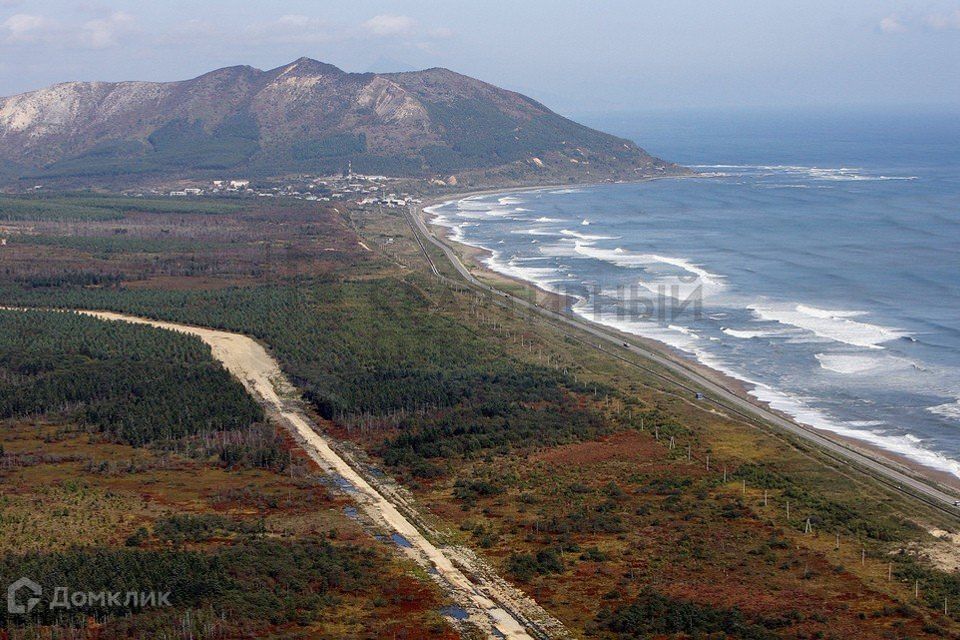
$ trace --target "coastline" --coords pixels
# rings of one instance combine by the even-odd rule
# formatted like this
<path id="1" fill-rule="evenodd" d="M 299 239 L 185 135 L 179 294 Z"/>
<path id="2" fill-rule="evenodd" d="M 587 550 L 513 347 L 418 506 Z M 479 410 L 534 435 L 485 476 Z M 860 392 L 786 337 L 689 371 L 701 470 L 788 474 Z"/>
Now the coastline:
<path id="1" fill-rule="evenodd" d="M 755 407 L 776 415 L 801 429 L 815 434 L 838 445 L 933 486 L 960 492 L 960 478 L 942 470 L 925 465 L 904 455 L 883 448 L 870 442 L 804 423 L 750 394 L 753 387 L 750 383 L 713 368 L 671 345 L 646 337 L 626 332 L 573 313 L 570 308 L 575 299 L 546 289 L 520 277 L 497 272 L 486 264 L 484 257 L 493 253 L 488 249 L 467 244 L 454 239 L 451 228 L 434 222 L 435 216 L 427 208 L 480 195 L 501 195 L 561 188 L 585 188 L 609 183 L 582 183 L 578 184 L 546 185 L 515 188 L 492 188 L 428 198 L 414 212 L 432 233 L 453 249 L 467 268 L 491 287 L 502 289 L 498 283 L 511 283 L 525 291 L 533 293 L 535 304 L 543 306 L 541 299 L 549 302 L 548 310 L 575 318 L 623 339 L 624 343 L 636 344 L 708 379 Z M 652 177 L 636 182 L 644 182 L 662 178 Z"/>

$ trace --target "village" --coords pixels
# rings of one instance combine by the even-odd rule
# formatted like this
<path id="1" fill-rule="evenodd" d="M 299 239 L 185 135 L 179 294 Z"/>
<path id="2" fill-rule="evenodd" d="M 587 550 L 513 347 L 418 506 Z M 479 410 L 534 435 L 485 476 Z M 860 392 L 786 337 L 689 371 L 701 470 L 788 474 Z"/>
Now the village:
<path id="1" fill-rule="evenodd" d="M 243 196 L 272 198 L 290 198 L 322 202 L 353 201 L 360 205 L 376 205 L 393 208 L 422 202 L 409 193 L 398 188 L 410 182 L 381 175 L 368 175 L 353 172 L 351 164 L 343 174 L 323 176 L 301 175 L 279 179 L 250 180 L 245 178 L 215 179 L 207 183 L 193 183 L 189 186 L 179 186 L 175 188 L 158 188 L 126 194 L 137 196 L 193 197 L 202 196 Z"/>

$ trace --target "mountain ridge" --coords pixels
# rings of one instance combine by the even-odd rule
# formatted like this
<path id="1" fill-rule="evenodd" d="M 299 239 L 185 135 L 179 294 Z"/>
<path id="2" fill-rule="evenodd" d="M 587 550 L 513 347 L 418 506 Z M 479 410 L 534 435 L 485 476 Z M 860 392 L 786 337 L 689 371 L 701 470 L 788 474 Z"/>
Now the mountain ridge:
<path id="1" fill-rule="evenodd" d="M 256 174 L 338 171 L 350 163 L 359 171 L 414 177 L 453 174 L 554 178 L 636 178 L 680 172 L 681 168 L 651 156 L 632 142 L 585 127 L 556 113 L 533 99 L 442 67 L 393 73 L 351 73 L 315 59 L 304 57 L 265 71 L 244 64 L 216 69 L 187 80 L 172 81 L 68 82 L 0 99 L 0 170 L 15 178 L 96 178 L 140 175 L 174 176 L 194 172 L 241 170 Z"/>

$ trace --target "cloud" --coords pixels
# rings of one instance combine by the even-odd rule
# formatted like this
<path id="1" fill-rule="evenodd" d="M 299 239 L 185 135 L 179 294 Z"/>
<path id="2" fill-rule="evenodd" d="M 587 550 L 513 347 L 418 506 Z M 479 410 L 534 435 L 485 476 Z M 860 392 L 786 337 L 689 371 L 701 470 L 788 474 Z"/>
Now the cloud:
<path id="1" fill-rule="evenodd" d="M 215 24 L 200 19 L 192 18 L 180 22 L 168 31 L 157 34 L 156 42 L 163 45 L 178 45 L 187 44 L 199 41 L 209 41 L 220 36 L 220 31 Z"/>
<path id="2" fill-rule="evenodd" d="M 382 36 L 397 35 L 411 32 L 415 28 L 417 24 L 415 20 L 409 16 L 399 15 L 380 14 L 373 17 L 362 24 L 362 27 L 373 34 Z"/>
<path id="3" fill-rule="evenodd" d="M 79 42 L 84 46 L 95 49 L 102 49 L 118 45 L 123 37 L 137 31 L 136 20 L 132 15 L 122 11 L 117 11 L 104 18 L 89 20 L 83 24 L 79 33 Z"/>
<path id="4" fill-rule="evenodd" d="M 940 31 L 947 30 L 960 30 L 960 8 L 950 13 L 944 14 L 938 13 L 925 16 L 923 21 L 926 26 L 934 30 Z"/>
<path id="5" fill-rule="evenodd" d="M 883 18 L 879 23 L 879 29 L 885 33 L 900 33 L 906 31 L 906 27 L 900 19 L 896 16 L 891 15 Z"/>
<path id="6" fill-rule="evenodd" d="M 333 36 L 328 23 L 322 19 L 300 14 L 285 14 L 271 21 L 249 26 L 246 30 L 247 35 L 256 42 L 277 44 L 292 43 L 313 43 L 329 41 Z"/>
<path id="7" fill-rule="evenodd" d="M 271 26 L 275 28 L 294 30 L 299 30 L 323 26 L 323 22 L 319 19 L 303 15 L 293 14 L 289 14 L 279 17 Z"/>
<path id="8" fill-rule="evenodd" d="M 939 31 L 960 30 L 960 8 L 951 12 L 943 13 L 915 14 L 904 17 L 899 15 L 890 15 L 882 19 L 878 24 L 879 29 L 885 33 L 900 33 L 918 30 Z"/>
<path id="9" fill-rule="evenodd" d="M 48 36 L 54 26 L 45 16 L 28 14 L 14 14 L 5 20 L 0 26 L 5 34 L 2 40 L 7 43 L 33 43 L 42 40 Z"/>
<path id="10" fill-rule="evenodd" d="M 136 31 L 136 21 L 132 15 L 124 12 L 115 12 L 102 18 L 92 19 L 78 25 L 72 25 L 58 22 L 41 15 L 25 14 L 16 14 L 9 17 L 0 24 L 0 42 L 11 45 L 35 45 L 40 44 L 61 47 L 74 47 L 100 49 L 118 45 L 123 37 Z"/>
<path id="11" fill-rule="evenodd" d="M 301 50 L 334 43 L 369 43 L 371 37 L 385 38 L 383 45 L 426 49 L 430 42 L 451 38 L 455 32 L 442 26 L 422 24 L 410 16 L 394 14 L 378 14 L 361 23 L 349 24 L 334 22 L 312 13 L 296 13 L 268 16 L 258 21 L 239 25 L 225 21 L 209 20 L 202 17 L 185 17 L 161 28 L 151 26 L 150 30 L 131 12 L 107 9 L 100 5 L 89 5 L 71 14 L 36 13 L 24 11 L 8 17 L 0 16 L 0 46 L 32 48 L 41 47 L 60 50 L 107 50 L 131 45 L 178 47 L 192 46 L 211 47 L 285 46 Z M 0 0 L 0 6 L 11 1 Z"/>

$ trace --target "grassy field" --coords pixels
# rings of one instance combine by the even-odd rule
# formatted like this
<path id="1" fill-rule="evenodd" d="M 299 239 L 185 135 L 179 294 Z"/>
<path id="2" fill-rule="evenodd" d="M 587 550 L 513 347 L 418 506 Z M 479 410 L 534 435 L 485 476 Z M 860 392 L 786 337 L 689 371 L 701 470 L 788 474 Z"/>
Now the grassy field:
<path id="1" fill-rule="evenodd" d="M 481 296 L 451 290 L 432 279 L 402 216 L 373 210 L 319 209 L 303 203 L 251 203 L 248 209 L 214 214 L 129 212 L 117 220 L 82 224 L 87 243 L 48 239 L 0 248 L 0 299 L 5 304 L 108 309 L 244 332 L 267 344 L 334 435 L 356 446 L 402 481 L 453 539 L 472 546 L 579 635 L 602 638 L 681 637 L 897 638 L 955 637 L 960 606 L 960 581 L 951 573 L 960 558 L 951 544 L 930 534 L 955 530 L 956 523 L 842 468 L 805 444 L 705 409 L 664 380 L 632 369 L 528 314 L 499 307 Z M 114 225 L 145 241 L 160 228 L 174 227 L 168 215 L 182 221 L 177 237 L 213 237 L 189 256 L 201 269 L 163 273 L 152 266 L 184 255 L 158 247 L 101 245 Z M 198 466 L 188 447 L 140 447 L 94 438 L 85 447 L 144 452 Z M 74 222 L 18 223 L 14 229 L 49 238 L 67 238 Z M 107 283 L 72 281 L 65 275 L 93 264 L 122 277 Z M 184 525 L 231 540 L 252 535 L 211 523 Z M 210 473 L 283 476 L 258 467 L 233 470 L 212 458 Z M 262 507 L 272 499 L 225 489 L 218 478 L 215 490 Z M 88 474 L 86 463 L 63 461 L 65 477 Z M 289 523 L 308 519 L 294 497 L 289 500 Z M 64 427 L 51 423 L 33 435 L 35 444 Z M 3 486 L 42 487 L 42 479 L 24 477 Z M 142 544 L 146 549 L 165 543 L 152 527 Z M 70 259 L 48 261 L 43 252 L 52 248 Z M 46 283 L 30 282 L 22 273 L 42 274 Z M 11 434 L 27 427 L 13 419 Z M 109 478 L 140 478 L 125 471 Z"/>

